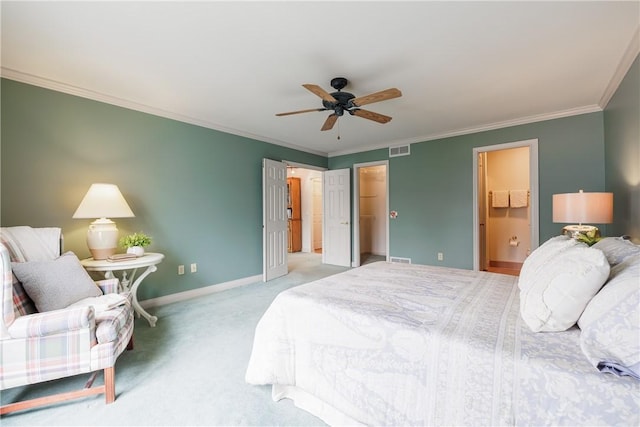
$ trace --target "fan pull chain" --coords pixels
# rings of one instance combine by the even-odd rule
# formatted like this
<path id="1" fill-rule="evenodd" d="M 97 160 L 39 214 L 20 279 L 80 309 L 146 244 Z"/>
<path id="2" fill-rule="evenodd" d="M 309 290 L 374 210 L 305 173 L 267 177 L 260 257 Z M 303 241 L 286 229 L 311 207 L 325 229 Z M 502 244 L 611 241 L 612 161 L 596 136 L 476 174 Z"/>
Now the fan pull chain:
<path id="1" fill-rule="evenodd" d="M 339 142 L 340 138 L 340 121 L 338 121 L 337 126 L 337 139 Z"/>

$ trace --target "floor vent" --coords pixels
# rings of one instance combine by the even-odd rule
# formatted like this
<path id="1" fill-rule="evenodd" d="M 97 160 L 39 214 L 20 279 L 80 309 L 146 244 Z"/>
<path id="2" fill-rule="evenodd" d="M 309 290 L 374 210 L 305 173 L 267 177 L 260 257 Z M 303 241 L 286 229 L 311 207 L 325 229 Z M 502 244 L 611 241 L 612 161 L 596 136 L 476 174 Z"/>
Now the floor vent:
<path id="1" fill-rule="evenodd" d="M 389 147 L 389 157 L 393 157 L 410 155 L 410 145 L 402 145 L 404 146 Z"/>
<path id="2" fill-rule="evenodd" d="M 411 258 L 394 257 L 390 257 L 390 262 L 394 263 L 411 264 Z"/>

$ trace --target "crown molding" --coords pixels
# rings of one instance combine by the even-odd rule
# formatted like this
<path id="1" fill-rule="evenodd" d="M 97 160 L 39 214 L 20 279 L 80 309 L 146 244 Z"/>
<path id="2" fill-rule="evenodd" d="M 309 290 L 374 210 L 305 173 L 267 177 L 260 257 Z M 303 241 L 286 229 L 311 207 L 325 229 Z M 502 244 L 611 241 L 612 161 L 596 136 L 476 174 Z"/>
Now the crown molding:
<path id="1" fill-rule="evenodd" d="M 600 100 L 599 105 L 603 110 L 606 107 L 616 91 L 640 52 L 640 26 L 638 26 L 619 64 Z"/>
<path id="2" fill-rule="evenodd" d="M 315 150 L 274 139 L 264 137 L 220 125 L 216 123 L 198 119 L 170 111 L 161 109 L 129 100 L 82 88 L 57 81 L 26 73 L 5 67 L 0 67 L 0 76 L 12 80 L 48 89 L 55 91 L 117 106 L 124 108 L 202 127 L 262 142 L 270 143 L 281 146 L 321 156 L 326 157 L 328 153 Z"/>
<path id="3" fill-rule="evenodd" d="M 369 147 L 365 149 L 358 149 L 335 151 L 328 153 L 328 157 L 334 157 L 385 148 L 398 145 L 403 145 L 424 142 L 476 133 L 515 126 L 556 119 L 602 111 L 603 109 L 598 105 L 589 105 L 587 106 L 579 107 L 555 112 L 536 115 L 510 120 L 492 123 L 484 125 L 441 133 L 427 135 L 420 137 L 390 141 L 387 143 Z"/>
<path id="4" fill-rule="evenodd" d="M 600 105 L 592 105 L 538 115 L 531 116 L 436 134 L 432 134 L 406 139 L 393 140 L 374 146 L 328 152 L 323 152 L 316 150 L 274 139 L 267 138 L 199 119 L 105 94 L 85 89 L 0 66 L 1 77 L 76 96 L 125 108 L 214 130 L 280 146 L 329 158 L 344 155 L 352 154 L 386 148 L 390 146 L 410 144 L 476 133 L 508 127 L 595 112 L 604 110 Z M 619 66 L 616 75 L 624 68 L 622 76 L 614 87 L 613 93 L 617 87 L 635 58 L 634 55 L 626 68 Z M 638 32 L 636 32 L 635 45 L 638 45 Z M 624 59 L 630 56 L 629 52 L 633 49 L 628 49 Z M 634 46 L 633 41 L 630 46 Z"/>

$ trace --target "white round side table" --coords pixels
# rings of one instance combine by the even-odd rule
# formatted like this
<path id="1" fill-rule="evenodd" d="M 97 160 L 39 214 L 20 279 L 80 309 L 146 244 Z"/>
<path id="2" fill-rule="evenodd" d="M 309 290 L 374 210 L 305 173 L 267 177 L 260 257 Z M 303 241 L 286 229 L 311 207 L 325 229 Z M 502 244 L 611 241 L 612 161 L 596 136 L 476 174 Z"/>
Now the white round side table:
<path id="1" fill-rule="evenodd" d="M 139 303 L 137 297 L 137 290 L 142 282 L 148 275 L 157 270 L 156 265 L 160 263 L 164 259 L 164 255 L 160 253 L 152 253 L 148 252 L 142 256 L 134 259 L 121 261 L 95 260 L 91 258 L 84 259 L 80 261 L 83 266 L 87 271 L 96 272 L 104 272 L 105 278 L 115 278 L 114 272 L 118 271 L 122 271 L 122 276 L 119 281 L 124 291 L 129 290 L 129 284 L 133 281 L 131 288 L 133 306 L 135 311 L 146 319 L 151 327 L 155 326 L 157 321 L 157 317 L 151 315 L 144 310 Z M 146 267 L 146 270 L 136 278 L 137 269 Z M 131 275 L 127 278 L 127 271 L 132 270 Z"/>

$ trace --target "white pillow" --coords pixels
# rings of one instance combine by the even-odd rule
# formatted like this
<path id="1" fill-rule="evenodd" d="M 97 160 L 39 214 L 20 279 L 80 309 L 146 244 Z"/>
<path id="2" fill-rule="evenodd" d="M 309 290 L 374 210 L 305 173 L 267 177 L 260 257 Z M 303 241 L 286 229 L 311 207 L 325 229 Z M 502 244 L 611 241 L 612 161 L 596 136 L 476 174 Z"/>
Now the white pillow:
<path id="1" fill-rule="evenodd" d="M 518 285 L 521 290 L 531 282 L 525 278 L 537 274 L 536 272 L 547 264 L 560 252 L 569 248 L 580 244 L 579 242 L 564 235 L 560 235 L 551 238 L 545 242 L 531 253 L 525 260 L 521 269 Z"/>
<path id="2" fill-rule="evenodd" d="M 521 316 L 533 332 L 547 331 L 564 331 L 574 325 L 579 318 L 587 304 L 607 280 L 610 271 L 610 267 L 604 254 L 600 251 L 579 243 L 555 252 L 553 257 L 545 257 L 544 262 L 537 263 L 534 268 L 530 268 L 519 278 L 520 294 Z"/>
<path id="3" fill-rule="evenodd" d="M 608 366 L 628 369 L 635 372 L 636 376 L 640 378 L 640 320 L 640 253 L 627 258 L 619 264 L 611 269 L 610 278 L 602 289 L 588 304 L 579 320 L 577 325 L 581 328 L 580 343 L 581 349 L 592 365 L 602 369 Z"/>
<path id="4" fill-rule="evenodd" d="M 628 240 L 623 239 L 620 237 L 605 237 L 593 245 L 593 247 L 602 250 L 611 266 L 614 266 L 618 264 L 628 257 L 633 255 L 640 254 L 640 246 L 635 244 Z"/>

